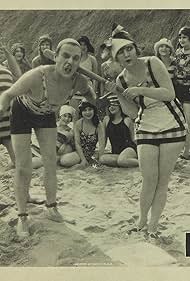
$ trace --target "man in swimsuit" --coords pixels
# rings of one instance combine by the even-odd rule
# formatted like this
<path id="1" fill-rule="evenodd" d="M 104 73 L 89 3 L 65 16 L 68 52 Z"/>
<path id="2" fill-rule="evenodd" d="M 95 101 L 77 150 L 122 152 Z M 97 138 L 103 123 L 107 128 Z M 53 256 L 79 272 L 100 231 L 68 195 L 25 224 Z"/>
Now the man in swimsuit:
<path id="1" fill-rule="evenodd" d="M 47 210 L 46 211 L 47 218 L 54 221 L 61 222 L 63 219 L 56 206 L 56 193 L 57 189 L 56 168 L 56 137 L 57 133 L 56 126 L 56 114 L 60 107 L 68 101 L 76 91 L 80 91 L 91 103 L 94 103 L 93 93 L 86 78 L 77 72 L 81 57 L 81 48 L 79 43 L 70 37 L 61 41 L 58 45 L 56 51 L 56 64 L 41 66 L 27 72 L 9 89 L 2 93 L 0 97 L 0 116 L 4 113 L 13 99 L 11 122 L 11 129 L 13 148 L 15 153 L 16 163 L 16 168 L 14 184 L 16 201 L 18 209 L 18 217 L 17 234 L 22 238 L 29 235 L 29 229 L 27 207 L 27 203 L 28 189 L 30 184 L 32 173 L 31 135 L 32 127 L 34 130 L 38 140 L 43 161 L 44 169 L 44 182 L 47 200 L 46 203 Z"/>

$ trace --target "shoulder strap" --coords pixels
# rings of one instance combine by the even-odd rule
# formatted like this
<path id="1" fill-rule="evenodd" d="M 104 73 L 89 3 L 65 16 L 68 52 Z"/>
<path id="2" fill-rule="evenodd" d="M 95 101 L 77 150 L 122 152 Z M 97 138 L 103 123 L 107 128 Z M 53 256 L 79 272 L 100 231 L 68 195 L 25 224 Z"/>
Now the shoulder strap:
<path id="1" fill-rule="evenodd" d="M 120 77 L 119 75 L 119 78 L 123 88 L 126 89 L 128 88 L 128 86 L 122 74 Z"/>
<path id="2" fill-rule="evenodd" d="M 158 88 L 160 87 L 157 81 L 156 80 L 156 79 L 153 73 L 150 61 L 150 59 L 149 57 L 147 64 L 148 64 L 148 68 L 150 75 L 155 87 Z"/>
<path id="3" fill-rule="evenodd" d="M 42 75 L 42 79 L 43 91 L 43 99 L 47 99 L 47 90 L 46 79 L 45 74 L 43 68 L 43 66 L 41 66 L 40 69 Z"/>

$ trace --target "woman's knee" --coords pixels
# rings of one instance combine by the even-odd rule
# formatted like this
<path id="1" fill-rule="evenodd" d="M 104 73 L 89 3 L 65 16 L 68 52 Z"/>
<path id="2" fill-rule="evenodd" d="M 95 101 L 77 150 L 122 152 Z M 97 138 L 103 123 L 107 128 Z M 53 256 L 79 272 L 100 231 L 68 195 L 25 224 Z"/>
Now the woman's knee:
<path id="1" fill-rule="evenodd" d="M 102 164 L 103 164 L 107 163 L 108 155 L 105 154 L 103 155 L 99 158 L 99 162 Z"/>
<path id="2" fill-rule="evenodd" d="M 80 158 L 77 153 L 73 152 L 74 153 L 69 153 L 62 156 L 61 156 L 59 161 L 61 166 L 66 167 L 68 168 L 80 163 Z"/>
<path id="3" fill-rule="evenodd" d="M 32 175 L 32 167 L 24 166 L 20 165 L 16 165 L 16 175 L 21 178 L 30 178 Z"/>

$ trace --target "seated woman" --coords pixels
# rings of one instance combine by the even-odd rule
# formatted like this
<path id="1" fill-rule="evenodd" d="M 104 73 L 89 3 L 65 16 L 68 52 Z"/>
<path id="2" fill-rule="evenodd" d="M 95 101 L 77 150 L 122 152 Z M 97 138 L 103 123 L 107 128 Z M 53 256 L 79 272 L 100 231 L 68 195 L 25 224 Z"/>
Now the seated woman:
<path id="1" fill-rule="evenodd" d="M 79 107 L 79 113 L 80 119 L 75 123 L 74 127 L 74 131 L 75 145 L 76 151 L 74 152 L 68 153 L 64 155 L 60 158 L 60 164 L 65 167 L 70 167 L 76 165 L 75 167 L 82 168 L 86 167 L 93 163 L 93 156 L 94 156 L 97 143 L 99 144 L 99 149 L 98 158 L 100 158 L 103 153 L 104 149 L 104 132 L 102 123 L 99 120 L 97 113 L 97 108 L 93 105 L 86 101 L 82 101 Z"/>
<path id="2" fill-rule="evenodd" d="M 74 118 L 75 113 L 75 109 L 72 107 L 68 105 L 63 105 L 60 110 L 59 114 L 60 118 L 57 124 L 57 140 L 56 144 L 57 158 L 58 163 L 64 154 L 72 152 L 74 149 L 74 136 L 73 129 L 69 126 Z M 33 156 L 32 161 L 32 165 L 34 169 L 35 169 L 39 168 L 43 166 L 43 162 L 41 156 L 39 146 L 35 139 L 32 144 L 32 154 Z"/>
<path id="3" fill-rule="evenodd" d="M 112 166 L 127 167 L 134 167 L 138 166 L 137 153 L 136 145 L 133 141 L 134 129 L 132 120 L 123 113 L 120 105 L 118 99 L 108 107 L 108 116 L 105 116 L 103 122 L 105 132 L 104 134 L 106 138 L 105 144 L 109 138 L 111 146 L 111 153 L 107 153 L 102 155 L 100 159 L 100 162 L 105 165 Z"/>

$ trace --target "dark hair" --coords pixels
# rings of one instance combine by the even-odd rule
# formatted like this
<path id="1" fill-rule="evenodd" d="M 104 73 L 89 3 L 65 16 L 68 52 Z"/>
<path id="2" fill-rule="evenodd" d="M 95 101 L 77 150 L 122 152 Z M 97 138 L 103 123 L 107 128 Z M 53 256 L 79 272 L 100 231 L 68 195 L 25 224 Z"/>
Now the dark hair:
<path id="1" fill-rule="evenodd" d="M 82 36 L 77 40 L 79 43 L 80 45 L 82 42 L 85 43 L 85 44 L 87 47 L 88 52 L 90 53 L 94 53 L 94 48 L 91 43 L 88 37 L 86 36 Z"/>
<path id="2" fill-rule="evenodd" d="M 38 46 L 40 47 L 42 43 L 47 42 L 50 44 L 50 48 L 52 51 L 52 41 L 51 37 L 47 34 L 40 36 L 38 42 Z"/>
<path id="3" fill-rule="evenodd" d="M 50 50 L 52 50 L 52 41 L 51 37 L 47 34 L 40 36 L 38 42 L 38 47 L 40 58 L 40 64 L 43 65 L 51 65 L 56 63 L 42 54 L 44 53 L 41 50 L 41 46 L 44 42 L 48 42 L 50 46 Z"/>
<path id="4" fill-rule="evenodd" d="M 22 43 L 14 43 L 11 48 L 11 53 L 12 51 L 13 56 L 15 56 L 16 51 L 19 47 L 20 48 L 23 54 L 23 59 L 25 56 L 25 49 Z"/>
<path id="5" fill-rule="evenodd" d="M 109 109 L 109 107 L 112 105 L 109 105 L 107 111 L 111 121 L 115 120 L 114 119 L 114 114 L 111 113 Z M 123 112 L 121 106 L 118 104 L 117 106 L 120 108 L 121 116 L 123 119 L 128 116 L 124 113 Z"/>
<path id="6" fill-rule="evenodd" d="M 188 37 L 190 41 L 190 27 L 186 26 L 185 26 L 181 28 L 179 32 L 179 35 L 183 34 L 184 35 Z"/>
<path id="7" fill-rule="evenodd" d="M 88 107 L 92 108 L 94 111 L 94 116 L 92 117 L 92 121 L 93 125 L 97 128 L 100 121 L 98 115 L 97 107 L 89 102 L 87 101 L 82 101 L 80 105 L 79 106 L 79 117 L 82 118 L 82 112 Z"/>

